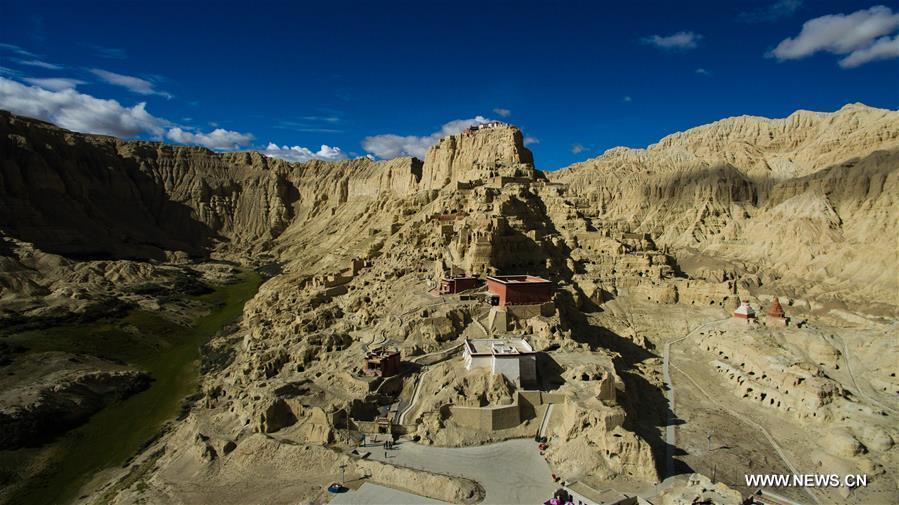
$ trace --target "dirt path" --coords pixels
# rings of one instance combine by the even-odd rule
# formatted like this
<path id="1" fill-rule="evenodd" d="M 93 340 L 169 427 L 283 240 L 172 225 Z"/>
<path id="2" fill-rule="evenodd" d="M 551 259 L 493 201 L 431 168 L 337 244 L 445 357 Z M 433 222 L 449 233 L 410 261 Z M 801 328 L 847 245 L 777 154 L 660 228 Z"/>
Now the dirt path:
<path id="1" fill-rule="evenodd" d="M 843 354 L 846 363 L 848 375 L 858 395 L 864 398 L 876 406 L 895 415 L 899 415 L 899 411 L 891 407 L 885 405 L 873 397 L 861 387 L 856 379 L 852 364 L 852 355 L 851 355 L 844 339 L 836 334 L 832 336 L 839 342 L 841 347 L 840 350 Z M 890 326 L 891 330 L 895 328 L 896 324 L 895 322 L 894 324 Z"/>
<path id="2" fill-rule="evenodd" d="M 670 356 L 671 346 L 688 338 L 700 330 L 710 325 L 725 321 L 728 319 L 720 319 L 704 323 L 690 331 L 682 337 L 666 343 L 663 356 L 663 379 L 666 385 L 666 395 L 669 405 L 668 417 L 666 425 L 665 438 L 667 449 L 667 476 L 674 475 L 674 449 L 676 446 L 676 431 L 674 422 L 675 415 L 675 390 L 670 375 Z"/>
<path id="3" fill-rule="evenodd" d="M 763 434 L 769 443 L 775 450 L 780 458 L 795 476 L 801 474 L 787 457 L 784 451 L 767 429 L 760 425 L 750 418 L 735 411 L 724 405 L 718 401 L 701 386 L 687 373 L 675 365 L 670 366 L 684 377 L 711 403 L 734 418 L 739 420 Z M 802 488 L 806 493 L 815 503 L 820 505 L 818 498 L 809 488 Z"/>
<path id="4" fill-rule="evenodd" d="M 544 414 L 538 434 L 539 433 L 540 438 L 546 436 L 546 431 L 548 427 L 552 413 L 554 405 L 553 403 L 550 403 Z"/>

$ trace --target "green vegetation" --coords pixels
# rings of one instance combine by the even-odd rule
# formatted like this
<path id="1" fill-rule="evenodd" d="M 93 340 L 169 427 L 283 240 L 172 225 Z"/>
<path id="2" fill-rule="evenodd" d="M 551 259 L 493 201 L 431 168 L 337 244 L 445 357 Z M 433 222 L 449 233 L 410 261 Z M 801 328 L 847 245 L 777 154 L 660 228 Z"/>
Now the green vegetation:
<path id="1" fill-rule="evenodd" d="M 45 504 L 71 501 L 81 486 L 102 469 L 123 464 L 156 435 L 166 422 L 177 417 L 186 398 L 196 391 L 200 346 L 221 329 L 239 317 L 245 302 L 254 295 L 261 281 L 256 272 L 243 272 L 240 282 L 217 287 L 211 293 L 190 297 L 208 305 L 212 311 L 197 319 L 191 327 L 182 327 L 150 312 L 134 311 L 119 320 L 64 326 L 26 332 L 11 337 L 10 341 L 25 345 L 30 353 L 51 350 L 90 354 L 129 363 L 148 371 L 155 380 L 150 388 L 97 413 L 84 425 L 64 435 L 49 453 L 50 462 L 38 477 L 29 481 L 9 497 L 9 502 L 19 504 Z M 13 464 L 32 449 L 0 453 L 0 467 Z"/>

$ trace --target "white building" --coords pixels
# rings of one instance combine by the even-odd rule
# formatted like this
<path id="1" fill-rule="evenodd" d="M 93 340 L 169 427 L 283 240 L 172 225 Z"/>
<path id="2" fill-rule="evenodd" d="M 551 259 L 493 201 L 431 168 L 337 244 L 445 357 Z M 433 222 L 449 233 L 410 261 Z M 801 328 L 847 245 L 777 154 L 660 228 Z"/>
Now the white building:
<path id="1" fill-rule="evenodd" d="M 488 369 L 495 374 L 501 373 L 509 380 L 521 387 L 522 385 L 529 386 L 536 383 L 536 353 L 527 341 L 521 338 L 506 338 L 504 339 L 466 339 L 464 343 L 463 359 L 467 370 L 480 369 Z"/>

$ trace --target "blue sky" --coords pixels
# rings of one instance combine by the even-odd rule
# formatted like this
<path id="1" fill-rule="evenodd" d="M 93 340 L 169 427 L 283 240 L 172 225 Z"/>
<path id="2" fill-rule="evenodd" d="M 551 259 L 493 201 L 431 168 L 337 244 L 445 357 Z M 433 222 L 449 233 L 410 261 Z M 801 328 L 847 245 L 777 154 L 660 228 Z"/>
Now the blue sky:
<path id="1" fill-rule="evenodd" d="M 781 118 L 798 108 L 831 111 L 853 101 L 895 110 L 899 103 L 899 10 L 885 2 L 843 2 L 784 0 L 741 2 L 608 2 L 550 1 L 282 2 L 136 2 L 27 2 L 0 0 L 0 108 L 53 121 L 70 129 L 203 145 L 218 149 L 259 149 L 289 159 L 336 159 L 371 154 L 384 158 L 404 152 L 419 155 L 432 140 L 481 118 L 499 119 L 522 127 L 540 169 L 554 169 L 601 154 L 606 149 L 620 145 L 643 147 L 670 133 L 729 116 L 747 114 Z"/>

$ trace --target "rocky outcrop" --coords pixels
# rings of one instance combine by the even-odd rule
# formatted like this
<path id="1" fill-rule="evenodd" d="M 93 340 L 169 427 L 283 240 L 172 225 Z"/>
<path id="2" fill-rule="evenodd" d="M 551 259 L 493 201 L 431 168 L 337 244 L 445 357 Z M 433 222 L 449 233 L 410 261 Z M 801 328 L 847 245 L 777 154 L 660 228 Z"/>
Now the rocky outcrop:
<path id="1" fill-rule="evenodd" d="M 671 135 L 645 149 L 615 148 L 593 159 L 550 174 L 551 181 L 565 184 L 570 198 L 577 200 L 579 212 L 592 222 L 619 223 L 630 231 L 652 233 L 659 247 L 670 247 L 679 260 L 697 256 L 752 265 L 783 291 L 829 299 L 851 300 L 877 311 L 895 312 L 894 294 L 899 288 L 895 263 L 896 238 L 899 233 L 894 215 L 899 201 L 899 113 L 855 104 L 833 113 L 797 112 L 782 120 L 746 116 L 727 119 Z"/>
<path id="2" fill-rule="evenodd" d="M 524 146 L 522 133 L 519 129 L 509 125 L 500 125 L 446 137 L 428 150 L 424 164 L 421 185 L 422 189 L 439 189 L 451 183 L 480 180 L 499 175 L 516 176 L 526 176 L 533 166 L 533 154 Z"/>
<path id="3" fill-rule="evenodd" d="M 740 492 L 733 489 L 721 482 L 713 482 L 709 477 L 696 473 L 679 476 L 671 485 L 663 489 L 660 494 L 652 498 L 652 503 L 658 503 L 662 505 L 689 505 L 701 503 L 711 503 L 723 505 L 737 505 L 745 502 Z"/>
<path id="4" fill-rule="evenodd" d="M 584 471 L 598 480 L 602 480 L 623 476 L 646 482 L 653 482 L 658 480 L 651 448 L 645 441 L 622 427 L 625 417 L 623 410 L 617 407 L 568 403 L 555 406 L 552 433 L 553 443 L 547 451 L 546 457 L 561 474 L 574 475 Z"/>
<path id="5" fill-rule="evenodd" d="M 875 151 L 895 148 L 899 143 L 899 130 L 896 111 L 873 108 L 858 103 L 847 105 L 833 113 L 798 110 L 784 119 L 771 119 L 753 116 L 742 116 L 725 119 L 667 136 L 646 150 L 655 152 L 676 151 L 688 153 L 709 165 L 732 165 L 751 178 L 789 179 L 812 174 L 850 159 L 863 157 Z"/>
<path id="6" fill-rule="evenodd" d="M 145 373 L 128 369 L 94 358 L 73 356 L 61 353 L 44 353 L 18 359 L 16 365 L 17 374 L 34 375 L 34 380 L 23 384 L 19 382 L 13 387 L 4 387 L 0 396 L 0 449 L 11 449 L 36 446 L 79 424 L 108 404 L 120 400 L 149 387 L 150 377 Z M 18 379 L 6 378 L 3 383 Z"/>
<path id="7" fill-rule="evenodd" d="M 46 123 L 0 112 L 0 228 L 12 237 L 35 244 L 45 251 L 75 257 L 167 259 L 174 250 L 193 256 L 207 256 L 216 246 L 225 243 L 240 255 L 263 249 L 291 223 L 297 212 L 313 212 L 323 202 L 343 203 L 350 199 L 368 197 L 379 193 L 406 194 L 413 190 L 421 174 L 421 162 L 408 158 L 376 163 L 366 158 L 333 163 L 291 164 L 252 152 L 216 153 L 204 148 L 173 146 L 155 142 L 125 141 L 111 137 L 71 133 Z"/>

